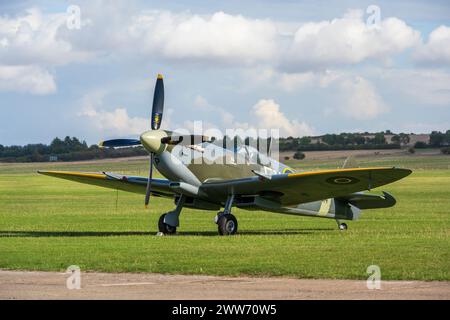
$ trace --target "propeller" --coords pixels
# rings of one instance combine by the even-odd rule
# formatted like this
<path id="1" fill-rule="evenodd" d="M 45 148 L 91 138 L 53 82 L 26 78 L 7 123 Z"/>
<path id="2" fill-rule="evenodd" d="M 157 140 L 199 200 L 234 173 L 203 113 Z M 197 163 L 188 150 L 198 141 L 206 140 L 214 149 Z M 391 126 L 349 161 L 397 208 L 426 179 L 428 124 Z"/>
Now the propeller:
<path id="1" fill-rule="evenodd" d="M 151 130 L 157 130 L 160 128 L 163 114 L 164 104 L 164 89 L 163 78 L 161 74 L 158 74 L 155 87 L 151 117 Z M 148 148 L 151 150 L 150 154 L 150 158 L 149 177 L 147 182 L 145 200 L 145 207 L 147 208 L 150 200 L 151 190 L 151 186 L 153 170 L 153 165 L 154 155 L 153 148 Z M 161 137 L 160 139 L 160 145 L 161 143 Z"/>
<path id="2" fill-rule="evenodd" d="M 178 141 L 177 139 L 173 140 L 169 139 L 163 140 L 163 138 L 167 138 L 171 133 L 160 129 L 162 119 L 164 106 L 164 89 L 163 78 L 161 74 L 158 74 L 156 82 L 153 100 L 153 104 L 151 114 L 151 130 L 145 132 L 141 135 L 139 140 L 135 139 L 115 139 L 103 141 L 99 143 L 99 147 L 126 147 L 139 145 L 143 145 L 150 155 L 150 160 L 149 177 L 147 182 L 145 198 L 145 207 L 148 207 L 151 193 L 151 185 L 153 170 L 153 164 L 154 156 L 162 152 L 169 143 L 173 141 Z M 179 140 L 183 140 L 181 137 Z"/>

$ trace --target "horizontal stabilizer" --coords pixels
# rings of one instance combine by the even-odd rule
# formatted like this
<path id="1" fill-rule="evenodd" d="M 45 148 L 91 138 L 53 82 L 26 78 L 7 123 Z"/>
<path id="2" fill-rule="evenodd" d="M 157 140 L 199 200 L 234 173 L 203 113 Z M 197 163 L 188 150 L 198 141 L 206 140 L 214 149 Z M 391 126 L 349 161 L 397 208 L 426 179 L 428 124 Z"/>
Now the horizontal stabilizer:
<path id="1" fill-rule="evenodd" d="M 394 197 L 388 193 L 383 191 L 383 195 L 366 194 L 362 193 L 357 193 L 342 197 L 336 199 L 347 202 L 360 209 L 365 209 L 386 208 L 391 207 L 395 205 L 396 201 Z"/>

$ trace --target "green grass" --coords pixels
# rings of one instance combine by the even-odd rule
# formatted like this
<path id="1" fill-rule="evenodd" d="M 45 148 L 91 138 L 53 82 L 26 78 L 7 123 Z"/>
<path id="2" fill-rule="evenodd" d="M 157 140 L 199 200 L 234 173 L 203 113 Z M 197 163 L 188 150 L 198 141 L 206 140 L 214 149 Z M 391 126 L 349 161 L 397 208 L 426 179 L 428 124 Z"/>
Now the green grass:
<path id="1" fill-rule="evenodd" d="M 161 214 L 173 208 L 173 200 L 152 198 L 150 211 L 143 208 L 143 196 L 89 186 L 35 174 L 37 166 L 32 164 L 0 165 L 0 269 L 50 270 L 61 271 L 73 264 L 79 265 L 81 269 L 111 272 L 148 272 L 229 275 L 290 276 L 302 278 L 324 278 L 367 279 L 366 268 L 373 263 L 380 266 L 383 279 L 450 280 L 450 181 L 449 158 L 444 156 L 428 157 L 417 156 L 362 160 L 364 164 L 408 166 L 416 170 L 412 175 L 383 189 L 394 194 L 398 201 L 394 208 L 365 211 L 359 221 L 349 222 L 349 230 L 345 232 L 338 231 L 334 220 L 297 217 L 263 212 L 233 211 L 239 221 L 240 234 L 232 237 L 219 237 L 213 220 L 215 212 L 184 209 L 181 218 L 181 226 L 177 236 L 156 237 L 158 219 Z M 111 162 L 88 164 L 44 164 L 39 168 L 95 171 L 102 170 L 145 174 L 147 162 L 141 161 Z M 341 161 L 330 160 L 318 163 L 298 162 L 299 167 L 337 167 Z"/>

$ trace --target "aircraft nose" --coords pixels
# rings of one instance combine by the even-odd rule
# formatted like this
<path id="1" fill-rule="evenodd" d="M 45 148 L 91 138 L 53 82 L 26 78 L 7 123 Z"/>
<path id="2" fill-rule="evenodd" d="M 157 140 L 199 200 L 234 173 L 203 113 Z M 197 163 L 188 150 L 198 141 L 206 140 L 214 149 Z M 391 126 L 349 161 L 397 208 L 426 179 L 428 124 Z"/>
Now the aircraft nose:
<path id="1" fill-rule="evenodd" d="M 159 154 L 163 152 L 166 146 L 165 144 L 161 143 L 161 139 L 165 137 L 167 137 L 167 133 L 165 131 L 161 130 L 151 130 L 145 132 L 140 136 L 140 140 L 145 149 L 150 152 L 157 154 Z"/>

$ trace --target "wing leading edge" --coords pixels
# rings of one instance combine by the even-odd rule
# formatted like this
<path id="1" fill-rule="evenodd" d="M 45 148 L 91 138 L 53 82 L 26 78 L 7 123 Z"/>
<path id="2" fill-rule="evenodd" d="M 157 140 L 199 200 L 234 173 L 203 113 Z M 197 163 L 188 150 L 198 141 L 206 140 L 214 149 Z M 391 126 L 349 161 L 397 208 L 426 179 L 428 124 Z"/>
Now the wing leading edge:
<path id="1" fill-rule="evenodd" d="M 83 172 L 61 171 L 37 171 L 41 174 L 64 179 L 86 184 L 94 185 L 114 189 L 141 194 L 145 194 L 146 186 L 148 178 L 144 177 L 123 175 L 105 172 Z M 151 186 L 152 184 L 152 194 L 156 196 L 163 196 L 172 197 L 175 192 L 171 186 L 171 181 L 164 179 L 152 179 Z"/>

